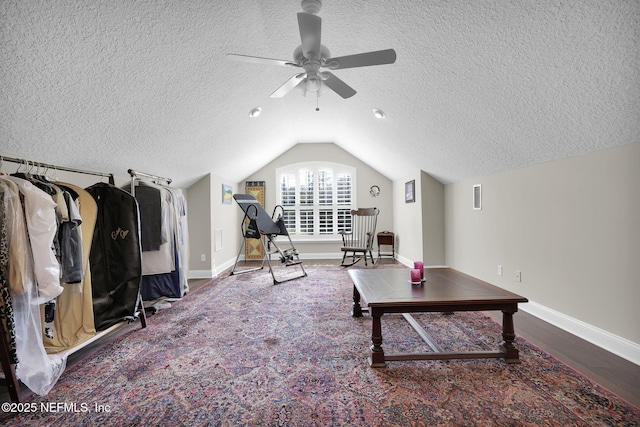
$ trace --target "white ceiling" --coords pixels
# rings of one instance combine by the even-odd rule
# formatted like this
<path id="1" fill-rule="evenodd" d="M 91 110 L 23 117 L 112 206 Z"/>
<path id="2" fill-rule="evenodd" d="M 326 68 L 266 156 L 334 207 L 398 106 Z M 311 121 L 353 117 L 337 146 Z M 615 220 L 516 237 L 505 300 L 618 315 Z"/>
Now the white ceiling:
<path id="1" fill-rule="evenodd" d="M 109 0 L 0 0 L 0 154 L 125 176 L 128 168 L 172 178 L 177 185 L 186 187 L 209 172 L 238 183 L 298 142 L 334 142 L 392 179 L 400 179 L 412 171 L 423 170 L 445 183 L 485 175 L 640 140 L 640 1 L 636 0 L 325 0 L 319 15 L 323 20 L 322 41 L 335 57 L 394 47 L 397 53 L 396 64 L 333 71 L 359 93 L 346 101 L 331 91 L 318 99 L 320 111 L 316 111 L 316 98 L 295 91 L 277 100 L 268 96 L 297 71 L 291 68 L 235 62 L 226 58 L 227 52 L 289 60 L 300 41 L 296 15 L 301 9 L 299 0 Z M 250 119 L 247 113 L 257 105 L 263 108 L 261 117 Z M 380 108 L 388 115 L 385 120 L 374 119 L 372 109 Z"/>

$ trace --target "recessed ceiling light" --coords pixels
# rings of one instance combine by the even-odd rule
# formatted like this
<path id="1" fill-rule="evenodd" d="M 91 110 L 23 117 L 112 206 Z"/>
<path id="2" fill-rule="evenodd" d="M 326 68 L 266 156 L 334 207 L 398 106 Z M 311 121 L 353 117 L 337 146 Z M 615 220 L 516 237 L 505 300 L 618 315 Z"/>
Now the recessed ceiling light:
<path id="1" fill-rule="evenodd" d="M 249 117 L 253 118 L 258 117 L 261 113 L 261 107 L 254 107 L 249 113 Z"/>
<path id="2" fill-rule="evenodd" d="M 376 118 L 381 119 L 385 118 L 386 116 L 384 112 L 382 110 L 378 109 L 373 109 L 373 113 Z"/>

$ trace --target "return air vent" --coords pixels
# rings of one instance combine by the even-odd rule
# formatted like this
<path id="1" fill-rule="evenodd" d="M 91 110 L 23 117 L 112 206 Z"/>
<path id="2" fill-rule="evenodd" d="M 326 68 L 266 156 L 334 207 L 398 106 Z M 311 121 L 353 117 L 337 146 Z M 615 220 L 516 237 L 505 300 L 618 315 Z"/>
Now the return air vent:
<path id="1" fill-rule="evenodd" d="M 476 210 L 481 210 L 481 205 L 482 207 L 481 200 L 481 193 L 482 195 L 481 189 L 481 185 L 479 184 L 475 184 L 477 185 L 473 185 L 473 209 Z"/>

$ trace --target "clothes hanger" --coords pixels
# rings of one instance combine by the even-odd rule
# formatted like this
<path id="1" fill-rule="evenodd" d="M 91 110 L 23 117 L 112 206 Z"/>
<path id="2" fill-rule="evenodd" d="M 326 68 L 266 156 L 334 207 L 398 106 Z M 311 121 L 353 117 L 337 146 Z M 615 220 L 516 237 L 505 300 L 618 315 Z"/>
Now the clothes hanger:
<path id="1" fill-rule="evenodd" d="M 31 162 L 27 160 L 24 160 L 25 172 L 20 172 L 20 168 L 22 165 L 19 166 L 17 172 L 11 175 L 13 176 L 27 180 L 40 189 L 46 192 L 47 194 L 52 195 L 56 193 L 56 189 L 52 188 L 51 184 L 44 182 L 35 175 L 32 174 L 33 169 L 36 167 L 35 162 Z M 39 165 L 37 171 L 39 169 Z"/>
<path id="2" fill-rule="evenodd" d="M 20 164 L 19 162 L 16 172 L 10 175 L 25 179 L 27 179 L 26 173 L 28 169 L 28 165 L 27 167 L 28 161 L 24 159 L 23 160 Z M 21 169 L 24 165 L 24 172 L 21 171 Z"/>
<path id="3" fill-rule="evenodd" d="M 54 172 L 52 176 L 48 177 L 49 180 L 53 182 L 55 182 L 59 181 L 57 174 L 58 173 L 57 168 L 54 164 L 53 168 Z M 49 168 L 47 165 L 47 171 L 45 172 L 45 176 L 49 170 Z"/>
<path id="4" fill-rule="evenodd" d="M 49 168 L 46 164 L 43 164 L 38 162 L 37 167 L 37 171 L 35 175 L 35 178 L 47 184 L 51 184 L 51 181 L 47 175 L 46 175 Z M 43 169 L 42 171 L 39 169 Z"/>

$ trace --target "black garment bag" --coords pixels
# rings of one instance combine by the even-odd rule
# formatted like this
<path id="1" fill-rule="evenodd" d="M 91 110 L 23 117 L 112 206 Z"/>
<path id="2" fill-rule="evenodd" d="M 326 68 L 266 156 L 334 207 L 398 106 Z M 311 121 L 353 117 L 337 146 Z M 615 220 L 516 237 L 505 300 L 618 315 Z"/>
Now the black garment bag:
<path id="1" fill-rule="evenodd" d="M 142 273 L 139 225 L 139 211 L 137 202 L 131 194 L 110 184 L 98 183 L 86 189 L 97 202 L 97 215 L 90 255 L 90 261 L 93 297 L 93 306 L 96 330 L 103 330 L 125 319 L 132 320 L 135 316 L 139 296 Z"/>

